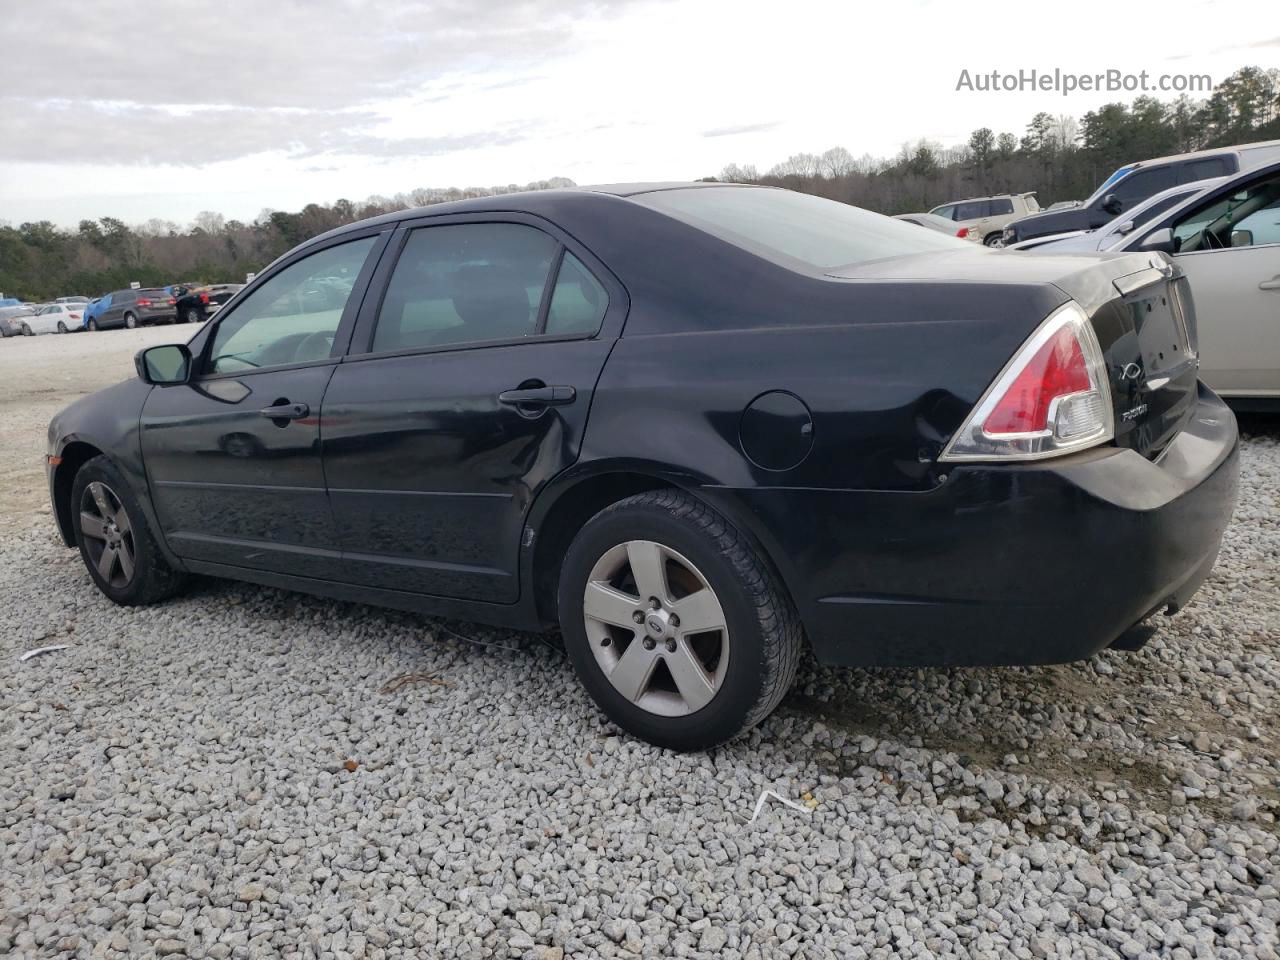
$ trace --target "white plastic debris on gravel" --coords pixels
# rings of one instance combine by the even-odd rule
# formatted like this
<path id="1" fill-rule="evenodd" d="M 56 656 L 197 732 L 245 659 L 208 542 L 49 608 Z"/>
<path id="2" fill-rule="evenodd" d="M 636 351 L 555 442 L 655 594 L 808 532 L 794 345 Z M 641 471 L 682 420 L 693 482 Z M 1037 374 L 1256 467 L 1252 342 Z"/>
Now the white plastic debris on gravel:
<path id="1" fill-rule="evenodd" d="M 1056 668 L 858 672 L 808 667 L 780 711 L 750 736 L 707 755 L 668 755 L 610 729 L 580 690 L 553 639 L 516 635 L 210 580 L 162 608 L 115 609 L 92 589 L 76 554 L 57 546 L 48 519 L 0 544 L 0 955 L 56 957 L 841 957 L 1276 957 L 1280 903 L 1277 574 L 1280 563 L 1280 424 L 1263 421 L 1243 447 L 1241 503 L 1215 575 L 1146 650 Z M 22 651 L 59 642 L 71 648 L 19 664 Z M 753 822 L 754 806 L 767 789 L 805 810 L 768 798 Z M 458 635 L 508 646 L 471 646 Z"/>

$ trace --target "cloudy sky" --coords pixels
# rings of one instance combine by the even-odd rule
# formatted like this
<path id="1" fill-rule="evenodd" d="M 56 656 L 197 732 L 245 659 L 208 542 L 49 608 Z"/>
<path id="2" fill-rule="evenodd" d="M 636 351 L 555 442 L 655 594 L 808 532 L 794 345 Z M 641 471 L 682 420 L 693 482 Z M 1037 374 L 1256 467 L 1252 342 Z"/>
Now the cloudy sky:
<path id="1" fill-rule="evenodd" d="M 155 216 L 187 223 L 201 209 L 250 220 L 261 210 L 441 186 L 485 186 L 564 176 L 581 183 L 692 178 L 716 173 L 729 161 L 767 167 L 793 153 L 843 145 L 855 154 L 893 155 L 905 141 L 926 137 L 951 146 L 980 125 L 1019 133 L 1036 110 L 1076 114 L 1133 94 L 956 91 L 960 72 L 1020 69 L 1208 74 L 1217 82 L 1242 65 L 1280 66 L 1280 26 L 1272 0 L 1165 0 L 1158 5 L 1084 1 L 1052 6 L 1002 0 L 898 0 L 891 4 L 794 0 L 754 4 L 745 0 L 14 0 L 5 4 L 4 54 L 0 59 L 0 221 L 50 219 L 63 224 L 110 214 L 136 223 Z"/>

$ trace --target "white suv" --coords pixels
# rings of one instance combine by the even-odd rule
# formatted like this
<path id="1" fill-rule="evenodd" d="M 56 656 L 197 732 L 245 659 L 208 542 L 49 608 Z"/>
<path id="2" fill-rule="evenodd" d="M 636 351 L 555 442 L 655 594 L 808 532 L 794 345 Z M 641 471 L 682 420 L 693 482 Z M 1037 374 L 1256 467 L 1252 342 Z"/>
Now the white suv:
<path id="1" fill-rule="evenodd" d="M 970 235 L 977 235 L 985 245 L 992 247 L 1003 246 L 1002 233 L 1007 224 L 1040 211 L 1034 192 L 976 198 L 945 204 L 932 209 L 930 213 L 956 222 L 958 226 L 968 227 Z"/>

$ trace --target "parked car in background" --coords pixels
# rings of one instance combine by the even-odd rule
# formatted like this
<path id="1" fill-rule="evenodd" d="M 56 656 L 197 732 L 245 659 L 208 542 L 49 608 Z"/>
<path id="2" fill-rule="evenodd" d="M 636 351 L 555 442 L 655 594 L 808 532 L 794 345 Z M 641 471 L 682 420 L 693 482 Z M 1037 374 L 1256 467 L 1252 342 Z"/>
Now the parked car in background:
<path id="1" fill-rule="evenodd" d="M 19 306 L 24 306 L 23 302 L 17 298 L 8 297 L 4 298 L 0 298 L 0 308 L 5 308 Z"/>
<path id="2" fill-rule="evenodd" d="M 30 307 L 19 305 L 0 306 L 0 337 L 6 338 L 23 334 L 21 323 L 24 319 L 35 315 L 35 310 Z"/>
<path id="3" fill-rule="evenodd" d="M 145 324 L 176 322 L 177 317 L 175 299 L 167 294 L 162 288 L 145 288 L 113 291 L 107 298 L 108 304 L 95 314 L 90 329 L 94 330 L 121 327 L 133 328 Z"/>
<path id="4" fill-rule="evenodd" d="M 1172 188 L 1155 195 L 1096 230 L 1047 235 L 1013 244 L 1009 249 L 1016 250 L 1044 249 L 1052 248 L 1054 252 L 1077 250 L 1105 251 L 1118 244 L 1133 231 L 1187 199 L 1222 182 L 1227 178 L 1214 178 Z"/>
<path id="5" fill-rule="evenodd" d="M 32 315 L 22 318 L 19 322 L 20 332 L 25 336 L 32 336 L 53 333 L 65 334 L 82 329 L 83 320 L 82 311 L 79 305 L 52 303 L 37 306 Z"/>
<path id="6" fill-rule="evenodd" d="M 1151 255 L 1014 257 L 833 201 L 774 188 L 721 184 L 669 184 L 549 191 L 446 203 L 343 226 L 293 249 L 185 343 L 148 347 L 135 358 L 139 377 L 73 403 L 49 424 L 47 458 L 51 503 L 66 545 L 78 547 L 89 579 L 116 604 L 151 604 L 175 593 L 190 572 L 530 629 L 560 624 L 567 653 L 584 686 L 614 723 L 665 748 L 706 749 L 761 722 L 786 695 L 806 643 L 824 663 L 879 666 L 1054 663 L 1142 644 L 1148 617 L 1184 606 L 1211 570 L 1235 501 L 1238 448 L 1233 414 L 1200 382 L 1187 334 L 1195 325 L 1181 272 Z"/>
<path id="7" fill-rule="evenodd" d="M 54 302 L 58 303 L 77 304 L 86 304 L 90 302 L 90 298 L 83 296 L 66 296 L 66 297 L 57 297 Z"/>
<path id="8" fill-rule="evenodd" d="M 202 322 L 214 314 L 228 301 L 243 288 L 244 284 L 212 284 L 197 286 L 176 285 L 172 288 L 179 321 L 190 323 Z"/>
<path id="9" fill-rule="evenodd" d="M 1004 245 L 1003 232 L 1006 225 L 1012 221 L 1038 212 L 1040 208 L 1033 192 L 970 199 L 942 205 L 931 210 L 931 214 L 955 222 L 957 226 L 966 228 L 987 246 L 998 247 Z"/>
<path id="10" fill-rule="evenodd" d="M 86 330 L 94 331 L 98 329 L 97 322 L 98 316 L 111 304 L 111 294 L 108 294 L 94 299 L 85 305 L 84 316 L 85 326 Z"/>
<path id="11" fill-rule="evenodd" d="M 903 220 L 920 226 L 963 239 L 967 239 L 981 244 L 982 239 L 980 235 L 971 231 L 966 226 L 958 226 L 954 221 L 928 213 L 909 213 L 895 215 L 895 219 Z"/>
<path id="12" fill-rule="evenodd" d="M 1198 322 L 1198 353 L 1202 379 L 1239 409 L 1280 410 L 1280 161 L 1243 172 L 1191 197 L 1127 235 L 1121 242 L 1109 248 L 1110 252 L 1144 252 L 1156 254 L 1163 265 L 1166 254 L 1188 280 Z"/>
<path id="13" fill-rule="evenodd" d="M 1248 170 L 1280 159 L 1280 140 L 1276 140 L 1157 158 L 1126 165 L 1116 170 L 1077 208 L 1044 212 L 1009 224 L 1004 231 L 1005 246 L 1042 236 L 1098 228 L 1159 192 L 1178 186 Z"/>

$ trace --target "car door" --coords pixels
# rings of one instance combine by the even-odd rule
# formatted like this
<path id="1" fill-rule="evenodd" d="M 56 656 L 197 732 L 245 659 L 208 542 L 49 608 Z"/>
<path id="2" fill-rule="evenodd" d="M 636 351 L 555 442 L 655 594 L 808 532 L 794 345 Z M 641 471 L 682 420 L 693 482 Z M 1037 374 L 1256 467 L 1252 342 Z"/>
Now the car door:
<path id="1" fill-rule="evenodd" d="M 115 327 L 124 325 L 124 312 L 127 306 L 131 304 L 134 297 L 133 290 L 123 290 L 112 293 L 109 303 L 99 318 L 99 327 Z"/>
<path id="2" fill-rule="evenodd" d="M 390 230 L 340 238 L 299 253 L 260 279 L 252 292 L 191 341 L 196 374 L 189 384 L 154 388 L 145 400 L 141 420 L 141 448 L 153 499 L 166 541 L 177 555 L 186 559 L 328 579 L 342 579 L 339 547 L 326 495 L 320 453 L 320 411 L 325 388 L 350 338 L 361 296 Z"/>
<path id="3" fill-rule="evenodd" d="M 387 277 L 381 298 L 367 297 L 350 353 L 336 369 L 324 402 L 324 467 L 350 581 L 422 594 L 504 603 L 518 600 L 518 558 L 525 515 L 538 492 L 577 458 L 595 385 L 627 311 L 625 290 L 589 252 L 538 218 L 507 214 L 500 217 L 447 217 L 415 222 L 400 229 L 379 273 Z"/>
<path id="4" fill-rule="evenodd" d="M 1274 165 L 1258 175 L 1237 178 L 1191 206 L 1174 214 L 1171 223 L 1177 249 L 1175 260 L 1187 273 L 1196 307 L 1202 380 L 1225 395 L 1280 397 L 1280 165 Z"/>

